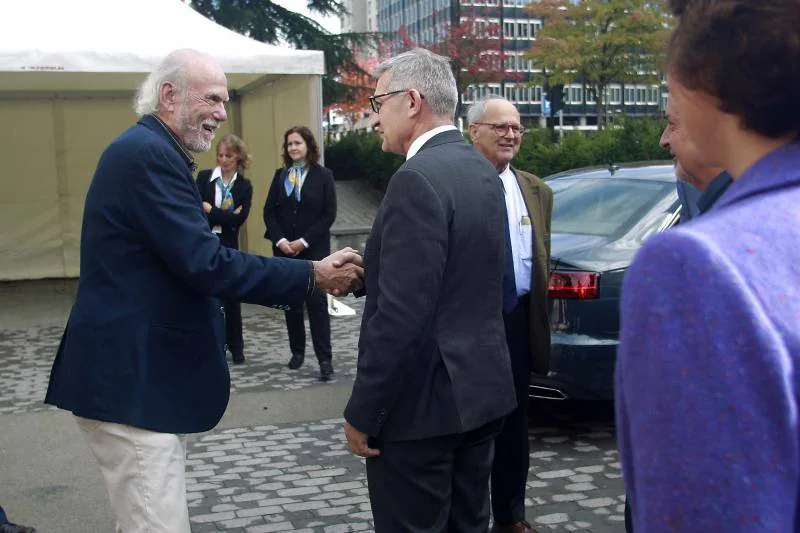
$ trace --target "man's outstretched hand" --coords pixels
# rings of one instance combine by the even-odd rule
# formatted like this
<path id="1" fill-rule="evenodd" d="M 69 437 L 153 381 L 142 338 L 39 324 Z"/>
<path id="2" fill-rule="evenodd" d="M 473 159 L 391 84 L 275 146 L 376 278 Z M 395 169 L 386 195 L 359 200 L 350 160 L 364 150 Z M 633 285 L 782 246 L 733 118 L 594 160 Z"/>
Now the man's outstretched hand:
<path id="1" fill-rule="evenodd" d="M 348 247 L 332 254 L 321 261 L 314 262 L 316 287 L 335 296 L 341 296 L 363 288 L 363 259 L 356 250 Z"/>

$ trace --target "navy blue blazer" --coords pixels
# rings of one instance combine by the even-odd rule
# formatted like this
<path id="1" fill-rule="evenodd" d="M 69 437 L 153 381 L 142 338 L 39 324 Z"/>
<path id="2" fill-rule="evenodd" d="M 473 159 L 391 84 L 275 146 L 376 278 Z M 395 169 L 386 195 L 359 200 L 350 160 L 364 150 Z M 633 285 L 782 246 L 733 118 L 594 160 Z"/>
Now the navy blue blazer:
<path id="1" fill-rule="evenodd" d="M 158 432 L 183 433 L 207 431 L 216 425 L 227 407 L 230 379 L 224 351 L 224 324 L 219 299 L 235 300 L 277 307 L 300 305 L 307 295 L 313 273 L 309 261 L 257 257 L 224 247 L 210 230 L 192 174 L 192 161 L 167 128 L 153 116 L 146 116 L 109 145 L 102 155 L 86 196 L 81 237 L 80 258 L 81 270 L 76 298 L 51 373 L 45 402 L 73 412 L 82 417 L 124 424 Z"/>

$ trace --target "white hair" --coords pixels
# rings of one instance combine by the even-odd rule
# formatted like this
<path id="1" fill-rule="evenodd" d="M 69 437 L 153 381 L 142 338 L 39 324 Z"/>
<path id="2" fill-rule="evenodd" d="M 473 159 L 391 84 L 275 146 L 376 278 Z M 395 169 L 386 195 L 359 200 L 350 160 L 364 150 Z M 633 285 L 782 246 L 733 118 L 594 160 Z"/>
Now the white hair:
<path id="1" fill-rule="evenodd" d="M 507 98 L 497 95 L 486 95 L 473 103 L 470 107 L 467 113 L 467 124 L 473 124 L 481 120 L 485 114 L 488 102 L 494 100 L 504 101 L 512 104 Z"/>
<path id="2" fill-rule="evenodd" d="M 436 115 L 453 119 L 458 101 L 458 93 L 455 80 L 447 58 L 433 53 L 425 49 L 415 48 L 387 60 L 379 64 L 374 71 L 374 76 L 379 77 L 387 72 L 391 72 L 391 77 L 387 88 L 387 92 L 406 89 L 417 89 Z"/>
<path id="3" fill-rule="evenodd" d="M 190 52 L 195 53 L 197 52 L 186 50 L 179 50 L 169 54 L 147 77 L 137 90 L 133 108 L 139 117 L 159 111 L 160 93 L 161 86 L 167 82 L 171 82 L 179 91 L 188 89 L 190 59 Z"/>

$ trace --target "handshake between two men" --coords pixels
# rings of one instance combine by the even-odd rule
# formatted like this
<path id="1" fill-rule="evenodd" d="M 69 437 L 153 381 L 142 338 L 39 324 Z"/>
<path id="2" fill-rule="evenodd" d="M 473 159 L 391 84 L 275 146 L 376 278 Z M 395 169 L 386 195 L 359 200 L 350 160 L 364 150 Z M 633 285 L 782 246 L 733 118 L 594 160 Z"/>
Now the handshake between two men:
<path id="1" fill-rule="evenodd" d="M 313 261 L 316 288 L 336 296 L 342 296 L 362 289 L 364 285 L 363 277 L 364 273 L 362 256 L 354 249 L 347 247 L 332 254 L 320 261 Z"/>

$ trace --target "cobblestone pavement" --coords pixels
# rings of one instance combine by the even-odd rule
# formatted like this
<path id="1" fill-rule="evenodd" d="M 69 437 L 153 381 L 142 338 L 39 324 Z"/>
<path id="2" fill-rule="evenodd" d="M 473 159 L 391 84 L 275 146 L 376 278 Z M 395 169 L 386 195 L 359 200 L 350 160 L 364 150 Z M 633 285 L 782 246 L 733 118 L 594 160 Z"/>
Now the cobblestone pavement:
<path id="1" fill-rule="evenodd" d="M 293 390 L 322 385 L 318 379 L 318 370 L 308 334 L 306 364 L 297 371 L 289 370 L 286 366 L 290 356 L 283 312 L 256 306 L 243 305 L 243 322 L 246 365 L 230 365 L 232 393 L 281 389 Z M 51 366 L 63 331 L 63 325 L 38 328 L 8 330 L 0 328 L 0 414 L 19 413 L 51 408 L 42 404 Z M 350 380 L 355 376 L 355 355 L 363 300 L 349 297 L 341 300 L 358 311 L 355 317 L 331 318 L 332 342 L 335 371 L 333 384 Z"/>
<path id="2" fill-rule="evenodd" d="M 231 531 L 253 533 L 296 531 L 323 533 L 373 530 L 363 462 L 346 451 L 341 418 L 298 423 L 236 427 L 189 437 L 187 467 L 190 513 L 194 532 Z M 623 531 L 623 488 L 614 432 L 606 416 L 602 420 L 562 423 L 552 427 L 533 424 L 530 431 L 531 457 L 526 505 L 528 518 L 543 532 L 573 531 L 607 533 Z M 359 311 L 357 317 L 332 318 L 333 344 L 336 372 L 332 384 L 320 384 L 308 338 L 307 363 L 298 372 L 286 369 L 289 353 L 282 313 L 250 306 L 244 307 L 246 365 L 231 366 L 233 394 L 274 390 L 290 390 L 311 387 L 346 386 L 354 377 L 357 336 L 363 301 L 350 298 L 342 300 Z M 0 414 L 22 415 L 46 408 L 42 401 L 52 361 L 63 329 L 59 326 L 0 329 Z"/>
<path id="3" fill-rule="evenodd" d="M 302 424 L 237 428 L 217 432 L 190 443 L 188 463 L 190 513 L 194 532 L 241 531 L 256 533 L 291 531 L 338 533 L 373 530 L 363 462 L 346 451 L 341 429 L 343 420 L 335 419 Z M 530 436 L 532 450 L 526 504 L 529 519 L 543 531 L 615 532 L 623 530 L 623 492 L 618 458 L 611 428 L 571 426 L 567 428 L 532 428 Z"/>

